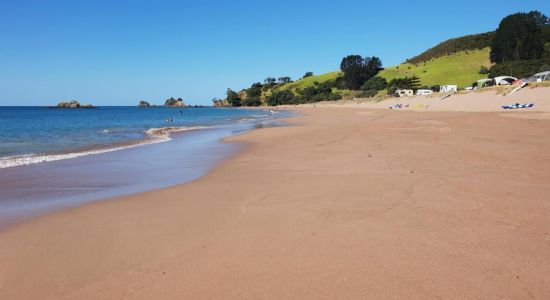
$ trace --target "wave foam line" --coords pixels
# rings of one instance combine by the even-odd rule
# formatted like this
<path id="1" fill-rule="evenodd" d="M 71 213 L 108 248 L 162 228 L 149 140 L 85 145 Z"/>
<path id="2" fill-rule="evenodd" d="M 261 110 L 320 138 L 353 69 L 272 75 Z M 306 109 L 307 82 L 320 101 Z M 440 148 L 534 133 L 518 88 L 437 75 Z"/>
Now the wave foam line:
<path id="1" fill-rule="evenodd" d="M 144 140 L 126 145 L 89 150 L 69 153 L 55 154 L 31 154 L 15 156 L 12 156 L 0 158 L 0 169 L 41 163 L 55 161 L 105 153 L 128 149 L 140 146 L 165 142 L 170 141 L 170 133 L 202 129 L 209 128 L 207 127 L 195 126 L 197 127 L 174 127 L 152 128 L 144 132 L 150 137 Z"/>

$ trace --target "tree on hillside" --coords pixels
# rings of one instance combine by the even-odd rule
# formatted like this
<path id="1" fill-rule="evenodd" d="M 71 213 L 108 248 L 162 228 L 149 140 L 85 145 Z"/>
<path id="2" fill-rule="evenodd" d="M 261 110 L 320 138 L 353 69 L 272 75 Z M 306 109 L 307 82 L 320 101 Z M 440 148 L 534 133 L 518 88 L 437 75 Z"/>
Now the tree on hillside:
<path id="1" fill-rule="evenodd" d="M 312 77 L 314 75 L 313 72 L 306 72 L 303 77 L 303 78 Z"/>
<path id="2" fill-rule="evenodd" d="M 382 68 L 382 62 L 380 58 L 374 56 L 372 57 L 365 57 L 365 71 L 367 74 L 367 80 L 375 76 Z"/>
<path id="3" fill-rule="evenodd" d="M 273 106 L 282 105 L 295 104 L 295 96 L 293 92 L 288 90 L 284 90 L 282 91 L 277 91 L 273 92 L 273 94 L 268 97 L 267 100 L 268 105 Z"/>
<path id="4" fill-rule="evenodd" d="M 362 66 L 364 61 L 364 59 L 359 55 L 349 55 L 345 57 L 344 57 L 341 62 L 340 69 L 343 73 L 357 66 Z"/>
<path id="5" fill-rule="evenodd" d="M 284 84 L 292 82 L 291 78 L 287 76 L 285 77 L 279 77 L 278 80 L 279 83 L 283 83 Z"/>
<path id="6" fill-rule="evenodd" d="M 262 93 L 262 84 L 258 82 L 253 84 L 252 85 L 249 89 L 245 90 L 247 91 L 247 98 L 252 97 L 260 97 Z"/>
<path id="7" fill-rule="evenodd" d="M 261 101 L 259 97 L 246 97 L 246 98 L 241 101 L 243 102 L 241 102 L 243 106 L 248 106 L 250 107 L 259 106 L 261 105 Z"/>
<path id="8" fill-rule="evenodd" d="M 550 19 L 539 11 L 532 11 L 527 14 L 530 16 L 534 19 L 537 24 L 537 25 L 542 26 L 547 24 L 550 23 Z"/>
<path id="9" fill-rule="evenodd" d="M 265 79 L 264 82 L 264 83 L 268 84 L 272 84 L 276 83 L 276 79 L 272 77 L 269 77 Z"/>
<path id="10" fill-rule="evenodd" d="M 493 32 L 484 33 L 464 36 L 447 40 L 435 46 L 416 56 L 406 60 L 407 63 L 415 64 L 427 62 L 432 59 L 445 56 L 464 51 L 479 50 L 490 46 L 494 33 Z"/>
<path id="11" fill-rule="evenodd" d="M 228 88 L 226 94 L 226 100 L 230 106 L 237 107 L 241 106 L 241 99 L 237 93 L 237 92 L 234 91 Z"/>
<path id="12" fill-rule="evenodd" d="M 302 89 L 298 89 L 297 92 L 299 95 L 299 103 L 307 103 L 323 101 L 328 101 L 337 100 L 341 99 L 341 95 L 333 92 L 332 90 L 333 82 L 328 81 L 323 83 L 315 82 L 313 86 L 310 86 Z"/>
<path id="13" fill-rule="evenodd" d="M 343 73 L 342 79 L 345 84 L 346 88 L 353 90 L 357 90 L 369 79 L 375 76 L 382 68 L 382 64 L 381 60 L 377 57 L 367 57 L 363 58 L 359 55 L 350 55 L 343 58 L 341 62 L 340 68 Z"/>
<path id="14" fill-rule="evenodd" d="M 351 90 L 356 90 L 360 88 L 360 87 L 365 81 L 366 80 L 365 75 L 361 66 L 350 67 L 347 71 L 345 71 L 342 77 L 345 84 L 345 87 Z"/>
<path id="15" fill-rule="evenodd" d="M 388 83 L 387 88 L 388 94 L 393 94 L 399 89 L 411 89 L 415 91 L 419 88 L 420 84 L 420 78 L 413 76 L 414 77 L 397 78 L 393 79 Z"/>
<path id="16" fill-rule="evenodd" d="M 244 106 L 257 106 L 261 105 L 261 98 L 263 85 L 261 83 L 257 82 L 253 84 L 252 84 L 250 88 L 246 89 L 246 97 L 245 97 L 241 100 L 241 104 Z"/>
<path id="17" fill-rule="evenodd" d="M 491 61 L 496 63 L 500 63 L 517 60 L 540 59 L 544 51 L 544 43 L 541 26 L 548 21 L 548 18 L 538 11 L 533 11 L 529 13 L 518 13 L 507 16 L 501 21 L 492 41 L 490 57 Z"/>
<path id="18" fill-rule="evenodd" d="M 490 73 L 488 76 L 489 78 L 493 78 L 504 74 L 520 78 L 528 77 L 532 75 L 541 71 L 550 71 L 549 69 L 544 70 L 544 65 L 550 65 L 550 57 L 544 57 L 540 59 L 522 60 L 512 61 L 493 65 L 490 69 Z"/>
<path id="19" fill-rule="evenodd" d="M 385 78 L 379 76 L 375 76 L 366 81 L 361 87 L 361 90 L 368 91 L 370 90 L 375 91 L 379 91 L 385 89 L 388 84 Z"/>

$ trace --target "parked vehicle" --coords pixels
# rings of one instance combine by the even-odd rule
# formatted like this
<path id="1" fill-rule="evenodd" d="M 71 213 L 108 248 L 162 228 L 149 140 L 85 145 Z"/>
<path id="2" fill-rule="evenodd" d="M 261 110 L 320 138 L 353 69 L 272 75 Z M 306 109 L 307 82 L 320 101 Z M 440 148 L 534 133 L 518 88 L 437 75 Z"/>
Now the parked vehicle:
<path id="1" fill-rule="evenodd" d="M 433 92 L 431 90 L 427 89 L 419 89 L 418 91 L 417 89 L 416 95 L 431 95 Z"/>
<path id="2" fill-rule="evenodd" d="M 398 97 L 410 97 L 414 96 L 414 92 L 413 90 L 403 89 L 398 89 L 397 91 L 396 89 L 395 96 Z"/>
<path id="3" fill-rule="evenodd" d="M 458 89 L 457 85 L 444 85 L 440 87 L 440 93 L 457 92 L 458 90 Z"/>

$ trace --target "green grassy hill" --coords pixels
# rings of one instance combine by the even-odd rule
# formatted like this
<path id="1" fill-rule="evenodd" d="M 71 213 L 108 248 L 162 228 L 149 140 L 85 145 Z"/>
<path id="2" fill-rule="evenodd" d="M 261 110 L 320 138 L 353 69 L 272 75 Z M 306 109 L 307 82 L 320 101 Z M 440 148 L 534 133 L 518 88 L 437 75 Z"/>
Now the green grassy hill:
<path id="1" fill-rule="evenodd" d="M 416 56 L 406 60 L 407 63 L 417 64 L 432 60 L 432 59 L 466 51 L 477 50 L 481 50 L 490 47 L 491 41 L 494 35 L 494 32 L 486 32 L 488 33 L 475 34 L 454 38 L 444 41 Z"/>
<path id="2" fill-rule="evenodd" d="M 420 80 L 420 85 L 430 87 L 440 85 L 454 84 L 461 88 L 467 87 L 479 79 L 487 78 L 488 74 L 479 74 L 481 67 L 487 68 L 491 75 L 513 75 L 517 77 L 524 77 L 546 69 L 550 66 L 550 24 L 542 28 L 543 38 L 546 43 L 545 55 L 538 59 L 512 61 L 493 65 L 490 61 L 490 44 L 496 33 L 490 32 L 468 35 L 444 41 L 398 65 L 386 68 L 378 74 L 389 82 L 393 79 L 417 76 Z M 239 92 L 239 96 L 243 101 L 243 105 L 253 105 L 244 103 L 249 100 L 254 104 L 265 104 L 269 100 L 289 103 L 299 98 L 299 101 L 318 101 L 322 100 L 319 96 L 329 99 L 352 99 L 358 96 L 370 96 L 365 91 L 357 90 L 343 90 L 337 89 L 344 86 L 340 70 L 300 79 L 286 84 L 272 83 L 258 86 L 255 84 L 250 87 Z M 335 84 L 325 85 L 315 85 L 316 82 L 320 84 L 333 80 Z M 257 88 L 262 88 L 258 99 Z M 247 94 L 249 90 L 252 96 L 248 99 Z M 285 91 L 293 91 L 292 95 Z M 380 95 L 386 91 L 379 91 Z"/>
<path id="3" fill-rule="evenodd" d="M 275 90 L 283 91 L 284 90 L 291 90 L 296 94 L 297 90 L 303 89 L 314 85 L 315 82 L 320 83 L 332 80 L 336 80 L 342 73 L 339 71 L 335 71 L 327 73 L 300 79 L 290 83 L 278 86 L 277 86 Z M 344 90 L 333 88 L 333 92 L 341 95 L 345 99 L 350 99 L 354 98 L 359 95 L 362 91 L 355 91 L 344 89 Z M 273 91 L 269 90 L 263 94 L 263 98 L 267 98 Z"/>
<path id="4" fill-rule="evenodd" d="M 337 78 L 341 73 L 340 71 L 334 71 L 336 72 L 332 72 L 310 77 L 304 78 L 284 85 L 280 87 L 279 86 L 279 90 L 291 90 L 302 89 L 311 86 L 313 86 L 314 82 L 318 82 L 321 83 L 329 80 L 333 80 Z"/>
<path id="5" fill-rule="evenodd" d="M 379 75 L 389 81 L 394 78 L 409 77 L 415 76 L 419 77 L 422 85 L 428 86 L 450 84 L 455 84 L 462 88 L 469 86 L 475 81 L 488 76 L 479 74 L 480 66 L 491 67 L 489 56 L 490 48 L 485 48 L 481 50 L 474 50 L 464 51 L 432 59 L 426 62 L 414 64 L 406 63 L 387 68 L 379 73 Z"/>
<path id="6" fill-rule="evenodd" d="M 380 72 L 379 76 L 383 77 L 389 81 L 395 78 L 410 77 L 415 76 L 419 77 L 422 85 L 428 86 L 450 84 L 455 84 L 462 88 L 469 86 L 475 81 L 488 76 L 479 74 L 480 66 L 491 67 L 489 56 L 490 48 L 485 48 L 480 50 L 473 50 L 463 51 L 434 58 L 428 61 L 414 64 L 409 63 L 405 63 L 390 67 Z M 298 80 L 294 82 L 277 87 L 280 90 L 290 90 L 302 89 L 313 85 L 314 81 L 321 83 L 330 80 L 335 80 L 342 72 L 336 71 Z"/>

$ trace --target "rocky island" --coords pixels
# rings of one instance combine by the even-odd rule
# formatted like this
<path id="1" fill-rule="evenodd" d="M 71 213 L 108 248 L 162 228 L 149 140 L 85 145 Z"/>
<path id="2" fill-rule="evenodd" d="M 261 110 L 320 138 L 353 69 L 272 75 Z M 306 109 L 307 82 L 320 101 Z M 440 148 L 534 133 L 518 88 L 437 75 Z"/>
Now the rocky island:
<path id="1" fill-rule="evenodd" d="M 61 102 L 57 104 L 56 108 L 96 108 L 92 105 L 90 104 L 83 104 L 81 105 L 78 100 L 73 100 L 69 102 Z"/>
<path id="2" fill-rule="evenodd" d="M 171 97 L 165 101 L 165 106 L 168 107 L 185 107 L 185 103 L 184 103 L 182 98 L 174 99 L 176 98 Z"/>
<path id="3" fill-rule="evenodd" d="M 145 101 L 144 102 L 143 100 L 139 102 L 138 107 L 142 108 L 146 107 L 150 107 L 151 106 L 149 102 Z"/>

